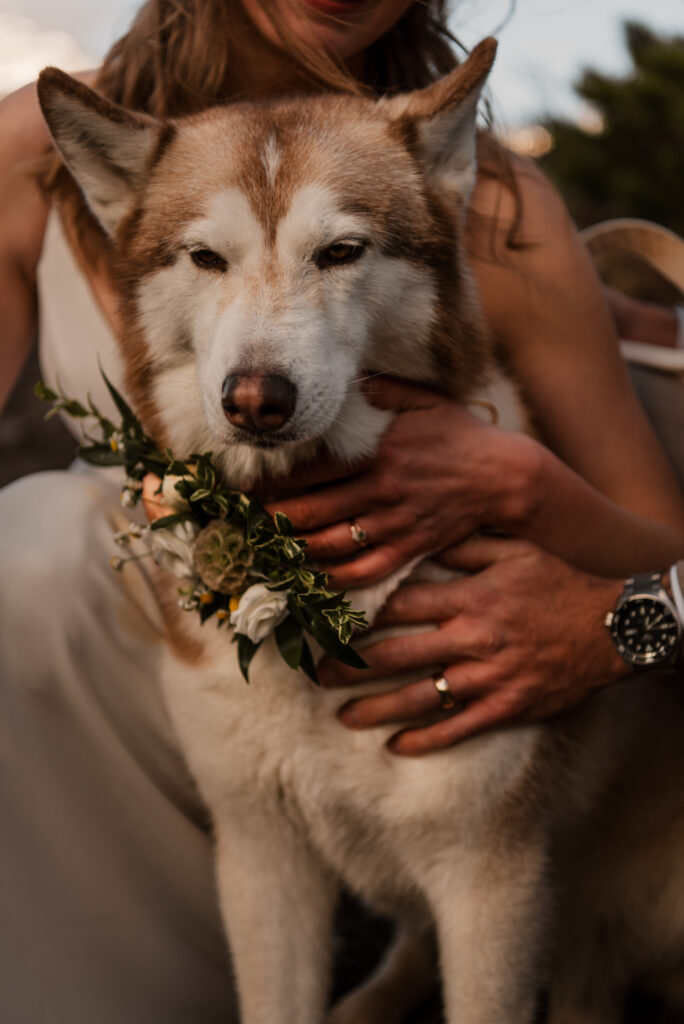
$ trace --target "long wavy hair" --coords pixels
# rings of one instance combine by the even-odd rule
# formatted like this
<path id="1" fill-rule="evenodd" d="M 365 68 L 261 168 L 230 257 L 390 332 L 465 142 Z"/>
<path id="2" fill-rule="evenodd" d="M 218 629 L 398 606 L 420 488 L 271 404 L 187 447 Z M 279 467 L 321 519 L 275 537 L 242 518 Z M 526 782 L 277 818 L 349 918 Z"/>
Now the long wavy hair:
<path id="1" fill-rule="evenodd" d="M 146 0 L 129 29 L 108 51 L 97 76 L 95 88 L 109 99 L 129 109 L 141 111 L 161 119 L 189 114 L 245 96 L 243 85 L 235 76 L 236 58 L 245 32 L 255 30 L 239 0 Z M 447 28 L 448 0 L 415 0 L 396 24 L 366 50 L 361 74 L 356 78 L 345 65 L 330 54 L 303 41 L 280 15 L 276 0 L 259 0 L 294 67 L 313 89 L 373 95 L 385 95 L 420 88 L 453 70 L 459 62 L 454 49 L 457 42 Z M 50 195 L 58 201 L 78 243 L 87 257 L 98 260 L 107 251 L 107 242 L 62 163 L 54 156 L 43 180 Z M 481 147 L 480 164 L 482 171 L 501 180 L 517 195 L 515 180 L 503 150 L 489 137 Z M 297 9 L 301 0 L 287 0 L 288 4 Z"/>

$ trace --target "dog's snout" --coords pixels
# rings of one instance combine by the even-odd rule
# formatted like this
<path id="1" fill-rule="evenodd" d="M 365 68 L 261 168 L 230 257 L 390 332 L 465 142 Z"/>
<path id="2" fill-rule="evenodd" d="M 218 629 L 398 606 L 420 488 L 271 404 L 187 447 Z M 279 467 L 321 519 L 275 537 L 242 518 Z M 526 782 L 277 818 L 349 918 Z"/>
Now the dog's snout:
<path id="1" fill-rule="evenodd" d="M 297 392 L 296 386 L 284 376 L 255 372 L 230 374 L 225 380 L 222 389 L 222 406 L 226 417 L 231 424 L 252 433 L 263 433 L 278 430 L 291 418 L 295 408 Z"/>

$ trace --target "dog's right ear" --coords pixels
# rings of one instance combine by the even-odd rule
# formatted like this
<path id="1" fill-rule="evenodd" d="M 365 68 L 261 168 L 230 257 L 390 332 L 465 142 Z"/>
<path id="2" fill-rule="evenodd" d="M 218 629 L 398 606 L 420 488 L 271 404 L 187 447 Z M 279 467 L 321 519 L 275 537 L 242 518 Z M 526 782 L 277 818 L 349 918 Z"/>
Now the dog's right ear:
<path id="1" fill-rule="evenodd" d="M 142 184 L 151 155 L 160 136 L 161 124 L 146 115 L 130 112 L 106 100 L 84 85 L 56 68 L 46 68 L 37 80 L 40 105 L 56 146 L 83 193 L 90 208 L 107 233 L 112 236 L 125 216 L 132 210 L 136 196 Z"/>
<path id="2" fill-rule="evenodd" d="M 475 130 L 478 99 L 495 59 L 497 44 L 493 38 L 486 38 L 475 47 L 467 60 L 446 76 L 422 89 L 380 100 L 379 105 L 393 121 L 407 128 L 417 154 L 429 177 L 460 201 L 466 202 L 475 181 L 476 134 Z"/>

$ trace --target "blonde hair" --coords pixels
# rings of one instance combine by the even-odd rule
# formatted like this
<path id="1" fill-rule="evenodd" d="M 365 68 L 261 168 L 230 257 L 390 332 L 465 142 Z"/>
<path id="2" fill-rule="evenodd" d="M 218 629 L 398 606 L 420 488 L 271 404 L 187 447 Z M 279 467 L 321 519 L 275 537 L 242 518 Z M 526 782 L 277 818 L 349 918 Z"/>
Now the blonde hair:
<path id="1" fill-rule="evenodd" d="M 252 28 L 239 0 L 149 0 L 142 7 L 128 32 L 115 44 L 105 58 L 97 80 L 97 88 L 109 98 L 130 109 L 141 110 L 158 117 L 180 116 L 241 96 L 241 82 L 233 80 L 233 54 L 239 49 L 241 35 Z M 275 0 L 258 0 L 282 41 L 282 46 L 296 68 L 320 89 L 355 92 L 366 90 L 381 94 L 420 88 L 456 67 L 457 62 L 449 41 L 446 0 L 415 0 L 399 21 L 367 50 L 360 80 L 355 79 L 344 65 L 322 50 L 308 45 L 293 32 L 280 14 Z M 299 0 L 288 0 L 296 8 Z"/>

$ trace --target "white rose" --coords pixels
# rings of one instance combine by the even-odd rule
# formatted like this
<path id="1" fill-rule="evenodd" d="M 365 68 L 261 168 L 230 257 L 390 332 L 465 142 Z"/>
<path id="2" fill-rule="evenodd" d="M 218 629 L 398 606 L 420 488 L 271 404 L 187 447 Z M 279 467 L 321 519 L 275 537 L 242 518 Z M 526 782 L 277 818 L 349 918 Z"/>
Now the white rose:
<path id="1" fill-rule="evenodd" d="M 270 590 L 263 584 L 255 584 L 248 588 L 240 599 L 237 609 L 231 613 L 231 624 L 238 632 L 247 636 L 253 643 L 257 643 L 269 636 L 288 615 L 287 592 L 280 591 L 276 592 Z"/>
<path id="2" fill-rule="evenodd" d="M 166 529 L 154 530 L 148 529 L 145 533 L 144 540 L 154 559 L 157 564 L 177 577 L 194 580 L 198 577 L 193 564 L 193 546 L 199 530 L 198 525 L 185 521 Z"/>

